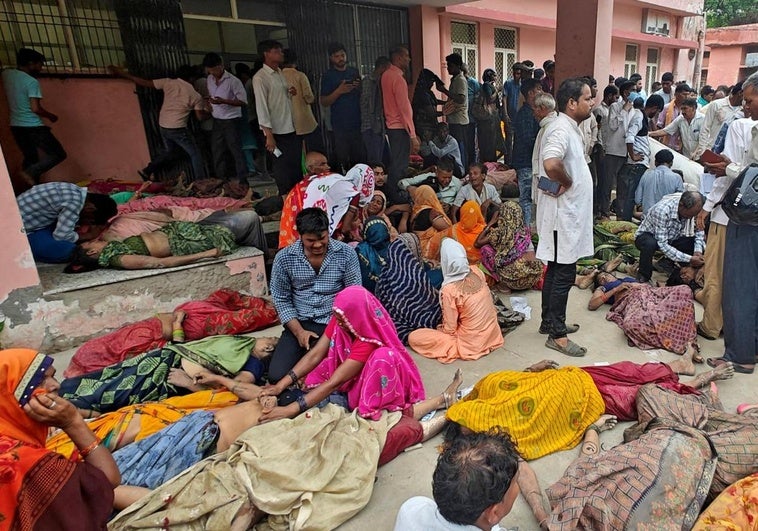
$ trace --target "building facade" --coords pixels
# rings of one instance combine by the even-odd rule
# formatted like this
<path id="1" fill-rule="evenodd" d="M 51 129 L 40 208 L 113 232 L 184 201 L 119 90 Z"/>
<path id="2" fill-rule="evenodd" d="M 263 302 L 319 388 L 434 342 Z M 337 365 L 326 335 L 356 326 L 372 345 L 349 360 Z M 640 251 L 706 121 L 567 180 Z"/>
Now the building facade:
<path id="1" fill-rule="evenodd" d="M 758 70 L 758 23 L 751 24 L 708 29 L 706 33 L 706 48 L 702 71 L 703 84 L 708 84 L 714 87 L 721 85 L 731 85 L 738 81 L 743 80 Z"/>

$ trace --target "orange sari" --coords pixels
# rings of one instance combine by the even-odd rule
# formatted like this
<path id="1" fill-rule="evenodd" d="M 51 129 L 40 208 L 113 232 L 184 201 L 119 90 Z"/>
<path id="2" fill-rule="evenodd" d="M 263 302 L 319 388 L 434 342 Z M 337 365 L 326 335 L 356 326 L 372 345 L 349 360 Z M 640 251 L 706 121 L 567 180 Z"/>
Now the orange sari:
<path id="1" fill-rule="evenodd" d="M 485 228 L 486 224 L 479 205 L 474 200 L 469 200 L 462 204 L 459 212 L 460 221 L 453 226 L 452 233 L 452 237 L 458 241 L 464 248 L 470 265 L 475 265 L 479 263 L 481 259 L 480 249 L 476 248 L 474 245 L 478 237 Z"/>
<path id="2" fill-rule="evenodd" d="M 433 189 L 427 185 L 422 185 L 417 188 L 412 195 L 413 205 L 411 216 L 411 226 L 418 215 L 425 210 L 430 210 L 438 215 L 430 214 L 430 222 L 441 217 L 448 223 L 449 227 L 441 231 L 432 226 L 425 230 L 421 231 L 414 231 L 419 238 L 419 242 L 422 256 L 429 260 L 439 261 L 441 240 L 446 236 L 450 236 L 452 229 L 452 223 L 449 217 L 444 213 L 444 209 L 439 201 Z"/>
<path id="3" fill-rule="evenodd" d="M 113 487 L 101 471 L 86 463 L 76 464 L 55 453 L 48 451 L 44 445 L 48 428 L 27 415 L 21 406 L 33 396 L 45 391 L 40 387 L 53 359 L 30 349 L 8 349 L 0 352 L 0 531 L 15 529 L 45 529 L 57 522 L 55 527 L 86 530 L 104 529 L 112 510 L 113 498 Z"/>

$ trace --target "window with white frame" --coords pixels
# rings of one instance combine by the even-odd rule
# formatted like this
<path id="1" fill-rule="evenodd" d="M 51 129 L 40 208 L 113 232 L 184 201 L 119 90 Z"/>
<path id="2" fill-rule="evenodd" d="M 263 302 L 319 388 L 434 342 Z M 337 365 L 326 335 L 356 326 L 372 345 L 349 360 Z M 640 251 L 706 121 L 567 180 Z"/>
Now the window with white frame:
<path id="1" fill-rule="evenodd" d="M 497 76 L 496 81 L 499 86 L 509 77 L 513 65 L 516 61 L 517 37 L 517 33 L 515 29 L 511 28 L 494 28 L 494 67 Z"/>
<path id="2" fill-rule="evenodd" d="M 629 78 L 632 74 L 637 72 L 638 46 L 635 44 L 627 44 L 625 48 L 624 73 L 624 77 Z"/>
<path id="3" fill-rule="evenodd" d="M 451 22 L 451 31 L 452 51 L 461 55 L 468 67 L 468 71 L 471 76 L 479 78 L 478 61 L 478 50 L 477 27 L 475 23 Z"/>
<path id="4" fill-rule="evenodd" d="M 660 50 L 657 48 L 648 48 L 645 75 L 645 86 L 648 94 L 652 93 L 652 84 L 658 79 L 659 64 Z"/>

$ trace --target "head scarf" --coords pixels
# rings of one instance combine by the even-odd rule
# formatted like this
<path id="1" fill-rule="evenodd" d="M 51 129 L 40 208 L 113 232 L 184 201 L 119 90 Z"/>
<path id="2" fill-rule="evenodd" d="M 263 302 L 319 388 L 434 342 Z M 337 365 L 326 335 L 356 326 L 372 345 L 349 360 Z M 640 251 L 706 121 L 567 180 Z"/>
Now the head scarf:
<path id="1" fill-rule="evenodd" d="M 441 265 L 443 277 L 442 287 L 450 283 L 463 280 L 471 271 L 464 247 L 458 242 L 450 238 L 447 238 L 442 241 L 441 248 Z"/>
<path id="2" fill-rule="evenodd" d="M 413 233 L 405 233 L 389 246 L 386 265 L 376 284 L 375 294 L 391 315 L 401 340 L 406 342 L 409 334 L 419 328 L 436 328 L 442 318 L 438 291 L 433 287 L 420 259 L 420 251 L 418 245 L 418 239 Z M 415 251 L 410 249 L 409 242 Z"/>
<path id="3" fill-rule="evenodd" d="M 306 189 L 303 201 L 303 208 L 315 207 L 320 208 L 326 212 L 330 222 L 329 229 L 330 235 L 334 233 L 342 220 L 354 198 L 358 195 L 358 207 L 365 207 L 373 196 L 375 184 L 373 169 L 364 164 L 357 164 L 344 176 L 334 173 L 312 180 Z"/>
<path id="4" fill-rule="evenodd" d="M 19 501 L 19 493 L 22 489 L 26 476 L 42 459 L 51 454 L 45 447 L 45 443 L 48 427 L 34 420 L 26 414 L 20 405 L 45 390 L 40 387 L 45 377 L 45 373 L 52 364 L 52 358 L 29 349 L 8 349 L 0 352 L 0 490 L 0 514 L 4 517 L 0 525 L 0 529 L 10 529 L 19 522 L 14 522 Z M 35 496 L 41 496 L 44 501 L 34 507 L 43 509 L 55 496 L 71 475 L 77 465 L 62 458 L 55 470 L 51 470 L 52 477 L 44 477 L 35 483 Z"/>
<path id="5" fill-rule="evenodd" d="M 453 234 L 456 240 L 464 247 L 469 263 L 474 264 L 478 263 L 481 258 L 480 250 L 475 247 L 475 243 L 478 237 L 485 228 L 486 224 L 479 205 L 474 201 L 469 200 L 463 203 L 459 211 L 460 222 L 456 223 L 453 229 Z"/>
<path id="6" fill-rule="evenodd" d="M 429 185 L 420 185 L 414 192 L 412 196 L 413 202 L 413 206 L 411 218 L 411 222 L 423 210 L 431 209 L 441 214 L 448 223 L 452 226 L 452 223 L 447 215 L 445 215 L 444 210 L 434 190 Z"/>
<path id="7" fill-rule="evenodd" d="M 496 253 L 495 262 L 498 267 L 507 266 L 523 256 L 528 249 L 531 241 L 531 235 L 529 229 L 524 223 L 522 209 L 516 201 L 503 201 L 499 210 L 498 220 L 490 232 L 490 242 Z"/>
<path id="8" fill-rule="evenodd" d="M 366 220 L 363 227 L 362 236 L 363 240 L 357 245 L 356 250 L 358 256 L 362 279 L 362 285 L 368 290 L 373 293 L 375 288 L 375 284 L 379 277 L 386 262 L 387 250 L 390 244 L 390 231 L 386 223 L 383 218 L 376 216 L 372 216 Z"/>

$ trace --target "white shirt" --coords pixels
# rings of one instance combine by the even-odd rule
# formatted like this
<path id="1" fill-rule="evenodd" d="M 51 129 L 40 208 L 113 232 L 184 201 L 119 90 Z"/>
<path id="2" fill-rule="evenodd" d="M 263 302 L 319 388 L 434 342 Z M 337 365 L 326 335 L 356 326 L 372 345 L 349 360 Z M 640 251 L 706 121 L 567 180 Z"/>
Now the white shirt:
<path id="1" fill-rule="evenodd" d="M 579 128 L 582 134 L 585 152 L 585 159 L 588 164 L 591 162 L 591 154 L 594 147 L 598 140 L 598 129 L 597 120 L 594 114 L 579 124 Z"/>
<path id="2" fill-rule="evenodd" d="M 217 81 L 213 75 L 208 75 L 206 80 L 209 96 L 232 100 L 236 99 L 247 104 L 247 95 L 241 81 L 227 71 L 224 71 L 222 77 Z M 211 104 L 212 108 L 212 116 L 216 119 L 233 119 L 242 117 L 242 108 L 238 106 L 223 104 Z"/>
<path id="3" fill-rule="evenodd" d="M 554 110 L 539 122 L 540 130 L 536 138 L 532 158 L 532 172 L 533 177 L 532 182 L 532 200 L 534 204 L 538 203 L 539 196 L 541 195 L 537 187 L 540 175 L 542 155 L 541 146 L 542 138 L 548 125 L 557 119 L 557 114 Z"/>
<path id="4" fill-rule="evenodd" d="M 713 101 L 703 108 L 704 118 L 700 133 L 697 150 L 693 154 L 693 159 L 699 159 L 703 152 L 707 149 L 711 149 L 723 124 L 737 112 L 742 107 L 738 106 L 731 106 L 728 95 L 727 97 Z"/>
<path id="5" fill-rule="evenodd" d="M 475 201 L 480 205 L 486 201 L 490 200 L 498 205 L 502 202 L 496 188 L 492 185 L 485 182 L 480 196 L 474 189 L 471 184 L 467 184 L 461 187 L 456 196 L 452 204 L 458 207 L 462 206 L 464 202 L 471 200 Z"/>
<path id="6" fill-rule="evenodd" d="M 422 496 L 417 496 L 409 499 L 402 505 L 398 513 L 394 529 L 396 531 L 480 531 L 478 527 L 470 525 L 461 525 L 449 522 L 440 513 L 436 504 L 432 499 Z M 502 528 L 497 523 L 490 531 L 502 531 Z"/>
<path id="7" fill-rule="evenodd" d="M 699 138 L 701 132 L 704 119 L 704 115 L 697 110 L 695 117 L 688 123 L 684 116 L 680 114 L 668 125 L 661 130 L 670 135 L 677 133 L 679 134 L 682 142 L 682 154 L 690 159 L 696 151 L 698 146 Z"/>
<path id="8" fill-rule="evenodd" d="M 565 114 L 560 112 L 557 119 L 548 125 L 541 141 L 540 176 L 547 176 L 544 167 L 544 161 L 553 158 L 561 159 L 568 175 L 572 178 L 572 185 L 560 197 L 554 197 L 541 191 L 537 207 L 537 225 L 539 237 L 536 258 L 545 261 L 556 261 L 562 264 L 572 264 L 582 257 L 594 255 L 593 232 L 593 183 L 591 174 L 584 157 L 584 146 L 581 133 L 576 122 Z M 555 249 L 553 232 L 557 232 L 558 249 Z"/>
<path id="9" fill-rule="evenodd" d="M 671 91 L 671 92 L 667 93 L 663 91 L 663 89 L 657 90 L 654 94 L 662 97 L 664 101 L 664 105 L 668 105 L 672 98 L 674 91 L 672 86 Z"/>
<path id="10" fill-rule="evenodd" d="M 260 127 L 270 128 L 274 134 L 287 134 L 295 132 L 295 128 L 288 82 L 279 68 L 275 70 L 266 64 L 253 76 L 253 91 L 255 95 L 256 107 Z"/>
<path id="11" fill-rule="evenodd" d="M 618 101 L 610 105 L 608 118 L 605 123 L 601 123 L 601 127 L 603 139 L 603 144 L 606 154 L 627 158 L 626 138 L 626 130 L 628 122 L 629 113 L 623 107 L 625 103 Z"/>
<path id="12" fill-rule="evenodd" d="M 730 125 L 727 132 L 723 154 L 740 167 L 745 167 L 741 164 L 746 157 L 746 151 L 750 146 L 752 138 L 752 133 L 758 122 L 749 118 L 744 118 L 733 121 Z M 711 221 L 726 226 L 729 222 L 729 218 L 724 212 L 721 206 L 716 206 L 722 199 L 727 190 L 740 172 L 728 172 L 727 175 L 716 178 L 712 188 L 703 207 L 705 211 L 711 212 Z"/>

